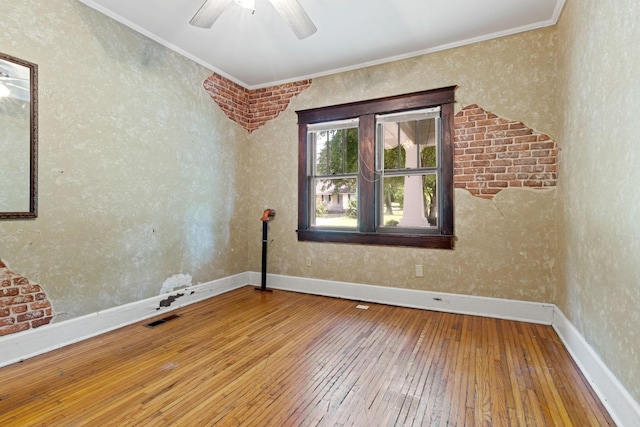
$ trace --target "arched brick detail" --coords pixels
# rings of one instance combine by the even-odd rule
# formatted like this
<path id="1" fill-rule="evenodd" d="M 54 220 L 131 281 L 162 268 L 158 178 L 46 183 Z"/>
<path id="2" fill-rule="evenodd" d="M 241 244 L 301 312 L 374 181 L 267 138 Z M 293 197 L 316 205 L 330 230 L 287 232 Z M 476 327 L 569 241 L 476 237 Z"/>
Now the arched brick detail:
<path id="1" fill-rule="evenodd" d="M 557 144 L 547 135 L 535 132 L 520 122 L 508 120 L 486 111 L 472 103 L 456 114 L 454 124 L 455 133 L 454 142 L 455 146 L 454 165 L 454 188 L 464 188 L 476 196 L 490 199 L 506 187 L 521 187 L 542 188 L 556 186 L 558 168 L 557 159 L 558 149 Z"/>
<path id="2" fill-rule="evenodd" d="M 230 119 L 239 124 L 250 133 L 276 117 L 287 108 L 291 99 L 296 96 L 311 85 L 311 79 L 253 90 L 249 90 L 217 74 L 213 74 L 203 82 L 204 88 Z"/>
<path id="3" fill-rule="evenodd" d="M 28 279 L 9 270 L 5 264 L 0 259 L 0 336 L 35 328 L 50 323 L 53 317 L 53 310 L 44 291 L 41 286 L 28 280 Z"/>

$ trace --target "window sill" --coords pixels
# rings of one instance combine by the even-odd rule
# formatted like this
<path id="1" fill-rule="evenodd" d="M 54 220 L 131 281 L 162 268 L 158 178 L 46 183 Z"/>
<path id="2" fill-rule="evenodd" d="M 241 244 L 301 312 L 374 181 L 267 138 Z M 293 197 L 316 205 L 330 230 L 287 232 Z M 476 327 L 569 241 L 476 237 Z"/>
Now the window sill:
<path id="1" fill-rule="evenodd" d="M 320 230 L 298 230 L 298 241 L 309 241 L 331 243 L 339 243 L 369 245 L 415 247 L 438 249 L 454 249 L 455 236 L 446 235 L 420 234 L 372 233 L 348 231 Z"/>

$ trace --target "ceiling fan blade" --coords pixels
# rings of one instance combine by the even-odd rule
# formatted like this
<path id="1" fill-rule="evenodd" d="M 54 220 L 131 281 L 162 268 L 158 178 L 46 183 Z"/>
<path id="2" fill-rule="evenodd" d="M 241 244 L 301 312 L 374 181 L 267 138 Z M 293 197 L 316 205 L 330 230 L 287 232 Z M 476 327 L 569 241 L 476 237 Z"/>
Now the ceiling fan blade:
<path id="1" fill-rule="evenodd" d="M 315 26 L 311 20 L 297 0 L 268 0 L 287 23 L 291 29 L 299 39 L 303 39 L 315 33 L 317 30 Z"/>
<path id="2" fill-rule="evenodd" d="M 218 18 L 224 10 L 233 0 L 206 0 L 189 22 L 191 25 L 203 28 L 211 28 L 213 24 Z"/>

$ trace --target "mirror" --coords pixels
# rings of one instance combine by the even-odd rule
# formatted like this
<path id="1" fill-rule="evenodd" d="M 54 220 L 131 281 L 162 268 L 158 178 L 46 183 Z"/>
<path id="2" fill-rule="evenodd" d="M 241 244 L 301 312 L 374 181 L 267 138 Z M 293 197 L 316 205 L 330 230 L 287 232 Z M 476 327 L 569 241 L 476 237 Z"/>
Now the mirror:
<path id="1" fill-rule="evenodd" d="M 5 54 L 0 53 L 0 219 L 37 218 L 37 65 Z"/>

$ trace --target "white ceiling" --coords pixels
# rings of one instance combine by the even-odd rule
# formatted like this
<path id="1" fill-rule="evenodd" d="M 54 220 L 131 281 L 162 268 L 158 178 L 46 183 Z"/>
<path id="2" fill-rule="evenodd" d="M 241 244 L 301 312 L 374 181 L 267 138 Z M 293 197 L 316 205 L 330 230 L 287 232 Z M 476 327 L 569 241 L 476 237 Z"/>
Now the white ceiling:
<path id="1" fill-rule="evenodd" d="M 256 0 L 255 14 L 233 2 L 222 14 L 211 29 L 196 28 L 188 23 L 205 0 L 79 0 L 86 4 L 248 89 L 253 89 L 320 76 L 428 53 L 555 24 L 566 0 L 298 0 L 319 30 L 306 39 L 298 40 L 268 0 Z"/>

